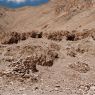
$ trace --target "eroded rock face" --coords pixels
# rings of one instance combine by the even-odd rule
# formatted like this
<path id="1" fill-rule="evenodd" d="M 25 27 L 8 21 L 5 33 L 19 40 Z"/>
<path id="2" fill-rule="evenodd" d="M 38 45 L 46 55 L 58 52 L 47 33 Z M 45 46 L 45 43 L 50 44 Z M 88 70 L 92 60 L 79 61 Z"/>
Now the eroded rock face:
<path id="1" fill-rule="evenodd" d="M 71 64 L 68 66 L 72 69 L 81 73 L 86 73 L 91 70 L 90 69 L 90 68 L 88 64 L 82 62 L 78 62 L 76 63 Z"/>

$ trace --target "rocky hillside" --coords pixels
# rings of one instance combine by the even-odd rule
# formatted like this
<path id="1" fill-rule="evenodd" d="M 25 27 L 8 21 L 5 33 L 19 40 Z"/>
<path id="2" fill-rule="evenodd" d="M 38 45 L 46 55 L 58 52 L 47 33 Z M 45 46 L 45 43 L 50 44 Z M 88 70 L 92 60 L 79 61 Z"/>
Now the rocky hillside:
<path id="1" fill-rule="evenodd" d="M 54 30 L 58 30 L 63 29 L 61 30 L 74 29 L 76 28 L 80 29 L 80 30 L 89 26 L 89 28 L 92 27 L 94 27 L 94 22 L 93 22 L 95 15 L 94 0 L 50 0 L 50 2 L 44 5 L 36 7 L 31 7 L 19 8 L 14 10 L 10 9 L 6 9 L 1 8 L 0 11 L 0 28 L 2 25 L 5 29 L 6 27 L 8 31 L 25 32 L 29 32 L 33 30 L 50 31 Z M 74 24 L 71 23 L 74 22 Z"/>
<path id="2" fill-rule="evenodd" d="M 50 0 L 48 3 L 37 7 L 26 7 L 15 9 L 0 8 L 0 95 L 94 95 L 95 93 L 95 9 L 94 0 Z"/>

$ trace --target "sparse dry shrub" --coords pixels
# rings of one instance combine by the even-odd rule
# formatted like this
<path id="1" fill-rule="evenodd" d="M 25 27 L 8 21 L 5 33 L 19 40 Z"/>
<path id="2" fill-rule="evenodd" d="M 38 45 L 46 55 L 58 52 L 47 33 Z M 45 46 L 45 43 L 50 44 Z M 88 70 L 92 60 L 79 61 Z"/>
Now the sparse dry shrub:
<path id="1" fill-rule="evenodd" d="M 47 38 L 51 40 L 57 41 L 61 41 L 64 37 L 65 36 L 70 32 L 67 31 L 57 31 L 47 34 Z"/>
<path id="2" fill-rule="evenodd" d="M 74 33 L 74 29 L 72 32 L 68 31 L 58 31 L 47 34 L 46 35 L 47 38 L 51 40 L 58 41 L 60 41 L 65 38 L 67 41 L 75 41 L 83 39 L 88 37 L 89 35 L 90 37 L 90 33 L 86 32 L 88 33 L 85 32 L 81 33 L 83 32 L 79 32 L 75 31 Z"/>
<path id="3" fill-rule="evenodd" d="M 66 37 L 66 40 L 69 41 L 75 41 L 75 34 L 71 33 L 70 35 L 69 33 Z"/>
<path id="4" fill-rule="evenodd" d="M 83 39 L 87 38 L 88 37 L 92 37 L 94 40 L 95 34 L 95 29 L 90 29 L 92 30 L 83 30 L 83 32 L 81 32 L 75 34 Z"/>
<path id="5" fill-rule="evenodd" d="M 81 32 L 76 32 L 75 35 L 75 40 L 79 40 L 84 39 L 88 37 L 91 37 L 91 35 L 90 31 L 85 31 Z"/>
<path id="6" fill-rule="evenodd" d="M 38 53 L 37 49 L 34 48 L 34 50 L 31 50 L 35 52 L 31 53 L 32 54 L 28 56 L 26 55 L 27 56 L 20 59 L 20 60 L 11 64 L 10 66 L 13 67 L 13 73 L 16 74 L 21 75 L 19 76 L 24 76 L 26 74 L 30 74 L 30 71 L 32 71 L 32 73 L 37 72 L 38 71 L 36 67 L 36 65 L 46 66 L 50 66 L 49 67 L 53 65 L 55 59 L 58 58 L 58 53 L 52 50 L 46 50 L 44 51 L 43 49 L 43 52 L 39 51 Z"/>
<path id="7" fill-rule="evenodd" d="M 48 56 L 52 59 L 54 59 L 58 58 L 58 53 L 54 50 L 48 50 L 47 55 Z"/>
<path id="8" fill-rule="evenodd" d="M 41 55 L 38 60 L 38 65 L 51 67 L 53 64 L 54 60 L 51 56 L 51 59 L 50 56 L 46 55 Z"/>
<path id="9" fill-rule="evenodd" d="M 31 36 L 33 38 L 42 38 L 43 33 L 38 31 L 32 31 Z"/>
<path id="10" fill-rule="evenodd" d="M 1 43 L 4 44 L 11 44 L 16 43 L 17 44 L 20 39 L 20 34 L 16 32 L 9 32 L 11 33 L 6 33 L 6 34 L 3 39 Z"/>
<path id="11" fill-rule="evenodd" d="M 33 31 L 31 36 L 32 38 L 36 38 L 36 32 Z"/>
<path id="12" fill-rule="evenodd" d="M 92 37 L 94 40 L 95 36 L 95 29 L 90 29 L 92 30 L 84 30 L 81 32 L 77 32 L 79 31 L 74 30 L 70 33 L 67 34 L 66 39 L 70 41 L 75 41 L 84 39 L 88 37 Z"/>
<path id="13" fill-rule="evenodd" d="M 73 32 L 67 34 L 66 39 L 66 40 L 71 41 L 75 41 L 84 39 L 88 37 L 91 37 L 91 33 L 88 29 L 88 31 L 79 32 L 75 30 L 71 31 Z"/>
<path id="14" fill-rule="evenodd" d="M 84 32 L 79 32 L 75 30 L 71 31 L 73 32 L 65 31 L 58 31 L 50 33 L 45 34 L 45 35 L 48 39 L 56 41 L 60 41 L 65 38 L 66 38 L 67 41 L 75 41 L 84 39 L 88 37 L 91 37 L 92 36 L 93 39 L 95 37 L 91 35 L 93 35 L 95 33 L 90 31 L 92 30 L 82 31 Z"/>
<path id="15" fill-rule="evenodd" d="M 83 47 L 79 47 L 75 50 L 79 53 L 83 53 L 82 54 L 89 51 L 88 50 L 88 49 Z"/>
<path id="16" fill-rule="evenodd" d="M 80 72 L 81 73 L 86 73 L 91 70 L 90 69 L 90 68 L 88 64 L 82 62 L 79 62 L 71 64 L 70 63 L 69 67 L 76 71 Z"/>
<path id="17" fill-rule="evenodd" d="M 4 44 L 12 44 L 16 43 L 16 44 L 20 41 L 28 39 L 29 37 L 36 38 L 42 38 L 43 33 L 41 32 L 37 32 L 33 31 L 35 32 L 26 32 L 22 33 L 14 32 L 5 32 L 7 33 L 3 32 L 5 33 L 1 32 L 0 37 L 0 41 L 2 39 L 1 43 Z"/>
<path id="18" fill-rule="evenodd" d="M 75 41 L 87 38 L 88 37 L 92 37 L 94 41 L 95 37 L 95 29 L 91 29 L 93 30 L 84 30 L 83 32 L 79 32 L 75 30 L 71 31 L 73 32 L 66 31 L 60 30 L 62 31 L 56 31 L 42 34 L 44 33 L 42 32 L 35 31 L 24 33 L 26 32 L 22 33 L 15 32 L 11 32 L 5 33 L 7 32 L 1 32 L 0 37 L 0 41 L 2 39 L 1 43 L 4 44 L 12 44 L 16 43 L 16 45 L 19 41 L 28 39 L 29 37 L 34 38 L 42 38 L 43 36 L 51 40 L 57 41 L 61 41 L 62 39 L 66 38 L 67 41 Z"/>
<path id="19" fill-rule="evenodd" d="M 52 33 L 54 34 L 50 34 L 48 37 L 48 39 L 54 40 L 57 41 L 61 41 L 62 39 L 62 35 L 58 33 Z"/>
<path id="20" fill-rule="evenodd" d="M 36 69 L 36 65 L 38 60 L 37 57 L 32 56 L 28 56 L 30 57 L 27 57 L 19 62 L 18 61 L 18 65 L 16 65 L 16 68 L 12 71 L 15 71 L 17 73 L 22 73 L 20 74 L 25 75 L 26 73 L 29 74 L 31 69 L 32 72 L 37 72 L 39 70 Z"/>
<path id="21" fill-rule="evenodd" d="M 27 37 L 26 33 L 21 33 L 20 36 L 20 40 L 26 40 L 27 38 Z"/>
<path id="22" fill-rule="evenodd" d="M 42 38 L 43 34 L 41 31 L 38 35 L 38 38 Z"/>

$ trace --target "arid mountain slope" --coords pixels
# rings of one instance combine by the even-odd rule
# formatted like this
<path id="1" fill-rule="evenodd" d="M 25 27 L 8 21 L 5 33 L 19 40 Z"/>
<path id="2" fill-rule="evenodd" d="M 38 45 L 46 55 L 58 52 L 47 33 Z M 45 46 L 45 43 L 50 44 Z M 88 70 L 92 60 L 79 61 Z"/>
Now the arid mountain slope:
<path id="1" fill-rule="evenodd" d="M 36 7 L 26 7 L 15 9 L 0 8 L 0 95 L 95 95 L 95 8 L 94 4 L 95 0 L 50 0 L 50 2 L 44 5 Z"/>
<path id="2" fill-rule="evenodd" d="M 54 30 L 58 29 L 58 30 L 62 29 L 63 30 L 78 28 L 78 29 L 89 28 L 86 26 L 93 27 L 94 27 L 94 19 L 95 15 L 94 0 L 93 1 L 87 0 L 89 1 L 81 0 L 51 0 L 50 2 L 44 5 L 36 7 L 29 7 L 21 8 L 13 10 L 9 9 L 1 9 L 0 11 L 1 13 L 0 18 L 0 26 L 2 26 L 8 30 L 11 31 L 9 30 L 20 32 L 28 32 L 33 30 L 37 30 L 37 29 L 42 31 L 43 30 L 47 31 L 52 30 L 50 31 Z M 73 24 L 71 23 L 74 22 Z"/>

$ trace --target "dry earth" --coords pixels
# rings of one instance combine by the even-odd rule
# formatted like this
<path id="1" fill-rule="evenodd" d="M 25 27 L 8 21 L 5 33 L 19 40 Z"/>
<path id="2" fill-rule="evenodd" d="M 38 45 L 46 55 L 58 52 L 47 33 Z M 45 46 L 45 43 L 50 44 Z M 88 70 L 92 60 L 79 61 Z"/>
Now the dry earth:
<path id="1" fill-rule="evenodd" d="M 44 5 L 43 5 L 36 7 L 26 7 L 15 9 L 0 8 L 0 95 L 95 95 L 95 4 L 94 6 L 95 0 L 50 0 L 50 2 Z"/>

